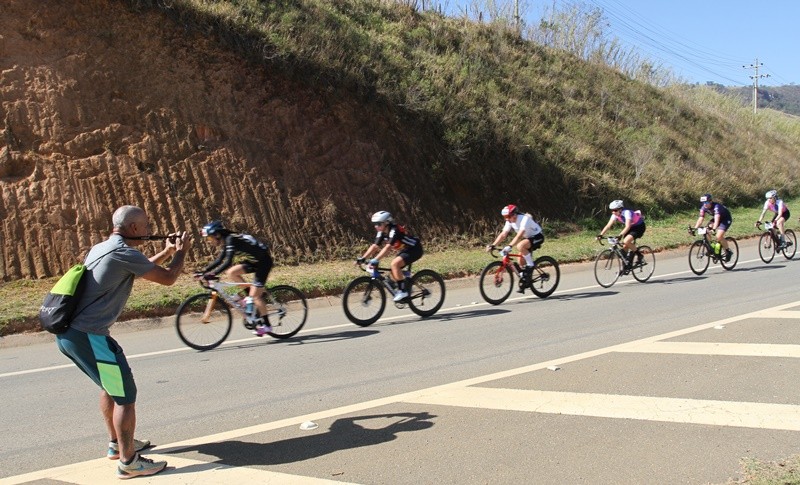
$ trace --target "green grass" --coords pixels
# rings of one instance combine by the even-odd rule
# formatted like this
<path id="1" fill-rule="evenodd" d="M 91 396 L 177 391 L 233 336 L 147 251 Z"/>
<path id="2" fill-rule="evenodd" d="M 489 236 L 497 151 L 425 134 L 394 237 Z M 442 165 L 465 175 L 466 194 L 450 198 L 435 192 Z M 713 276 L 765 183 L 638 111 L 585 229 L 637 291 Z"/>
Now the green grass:
<path id="1" fill-rule="evenodd" d="M 340 294 L 347 283 L 360 274 L 351 259 L 309 264 L 277 265 L 270 276 L 271 284 L 288 284 L 298 287 L 310 297 Z M 49 278 L 40 280 L 21 280 L 0 284 L 0 335 L 38 329 L 37 312 L 43 298 L 58 278 Z M 424 242 L 427 252 L 416 268 L 432 268 L 448 278 L 477 275 L 492 258 L 482 249 L 496 234 L 486 234 L 485 239 L 465 238 L 460 240 Z M 608 220 L 605 214 L 597 219 L 580 221 L 580 228 L 573 223 L 562 223 L 555 221 L 543 221 L 546 237 L 545 245 L 535 254 L 552 256 L 562 264 L 592 259 L 600 248 L 594 237 Z M 199 285 L 188 275 L 184 275 L 172 287 L 166 287 L 143 280 L 138 280 L 120 320 L 143 317 L 171 315 L 183 299 L 199 291 Z M 697 217 L 697 211 L 687 211 L 656 218 L 646 214 L 648 229 L 642 241 L 657 251 L 687 245 L 695 239 L 686 233 L 686 225 L 693 225 Z M 734 223 L 728 234 L 739 239 L 759 234 L 752 226 L 760 212 L 760 208 L 742 208 L 733 209 Z M 357 247 L 343 253 L 355 255 L 361 254 L 365 247 Z M 800 207 L 800 199 L 786 201 L 790 207 Z M 613 234 L 622 226 L 616 225 L 609 233 Z M 796 227 L 791 220 L 786 227 Z M 501 226 L 501 221 L 497 221 L 497 232 Z"/>

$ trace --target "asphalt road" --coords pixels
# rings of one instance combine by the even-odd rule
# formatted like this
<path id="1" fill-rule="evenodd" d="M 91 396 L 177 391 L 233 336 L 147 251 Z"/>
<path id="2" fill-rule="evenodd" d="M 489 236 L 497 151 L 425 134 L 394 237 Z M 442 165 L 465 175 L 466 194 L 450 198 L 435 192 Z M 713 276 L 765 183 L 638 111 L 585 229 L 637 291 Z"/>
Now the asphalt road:
<path id="1" fill-rule="evenodd" d="M 221 473 L 250 473 L 230 480 L 244 482 L 325 480 L 367 483 L 721 483 L 738 472 L 738 459 L 749 455 L 772 461 L 797 453 L 800 434 L 793 421 L 800 413 L 800 390 L 795 383 L 800 367 L 800 316 L 796 321 L 798 262 L 779 258 L 767 266 L 758 259 L 754 242 L 742 242 L 739 266 L 731 272 L 714 265 L 701 277 L 689 272 L 685 249 L 657 255 L 655 278 L 643 285 L 626 276 L 609 290 L 595 284 L 590 263 L 565 266 L 557 293 L 545 300 L 525 295 L 495 307 L 482 302 L 475 279 L 450 282 L 443 311 L 423 321 L 406 310 L 391 309 L 382 320 L 365 329 L 346 322 L 338 297 L 314 301 L 305 330 L 292 340 L 257 339 L 238 326 L 223 346 L 208 353 L 183 348 L 170 322 L 123 325 L 111 330 L 129 357 L 139 389 L 137 436 L 160 445 L 153 450 L 175 466 L 151 481 L 188 483 L 200 477 L 217 484 Z M 97 409 L 97 388 L 58 352 L 51 336 L 20 343 L 18 338 L 0 341 L 0 398 L 3 404 L 0 482 L 19 483 L 45 478 L 72 483 L 96 483 L 97 476 L 113 479 L 113 463 L 103 459 L 107 438 Z M 320 428 L 304 432 L 297 425 L 314 420 Z M 766 418 L 787 414 L 788 420 L 773 422 Z"/>

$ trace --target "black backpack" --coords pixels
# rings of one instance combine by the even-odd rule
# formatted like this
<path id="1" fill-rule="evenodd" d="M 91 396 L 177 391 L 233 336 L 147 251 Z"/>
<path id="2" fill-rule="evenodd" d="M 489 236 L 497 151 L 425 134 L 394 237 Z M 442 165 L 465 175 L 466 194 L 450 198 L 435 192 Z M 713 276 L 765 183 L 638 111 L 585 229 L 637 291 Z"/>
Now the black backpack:
<path id="1" fill-rule="evenodd" d="M 117 249 L 115 249 L 104 254 L 87 265 L 77 264 L 72 267 L 63 275 L 46 296 L 39 312 L 39 318 L 42 329 L 54 334 L 59 334 L 66 331 L 75 317 L 86 308 L 101 298 L 104 294 L 100 296 L 76 312 L 85 288 L 85 274 L 88 266 L 93 264 Z"/>

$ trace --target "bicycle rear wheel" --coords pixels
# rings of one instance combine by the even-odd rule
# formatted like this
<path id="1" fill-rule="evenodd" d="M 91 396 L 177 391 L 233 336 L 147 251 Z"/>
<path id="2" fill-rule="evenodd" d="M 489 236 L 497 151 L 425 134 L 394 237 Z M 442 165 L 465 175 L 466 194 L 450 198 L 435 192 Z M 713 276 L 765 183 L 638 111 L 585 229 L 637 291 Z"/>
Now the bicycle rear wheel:
<path id="1" fill-rule="evenodd" d="M 635 254 L 636 261 L 634 263 L 631 273 L 636 280 L 640 282 L 647 282 L 654 273 L 655 265 L 655 256 L 651 248 L 645 245 L 638 248 Z"/>
<path id="2" fill-rule="evenodd" d="M 267 314 L 271 330 L 268 335 L 280 339 L 285 339 L 293 336 L 299 332 L 306 322 L 308 310 L 307 303 L 304 294 L 296 288 L 286 285 L 280 285 L 265 290 L 263 297 L 268 309 Z"/>
<path id="3" fill-rule="evenodd" d="M 758 249 L 759 255 L 761 259 L 764 263 L 769 263 L 773 260 L 775 253 L 775 248 L 772 237 L 770 232 L 763 232 L 759 239 Z"/>
<path id="4" fill-rule="evenodd" d="M 728 270 L 732 270 L 736 265 L 738 261 L 739 255 L 739 250 L 737 241 L 731 237 L 726 237 L 725 239 L 728 244 L 728 249 L 733 253 L 728 261 L 723 257 L 720 262 L 724 269 Z"/>
<path id="5" fill-rule="evenodd" d="M 796 236 L 794 231 L 788 228 L 785 232 L 785 243 L 786 245 L 782 251 L 785 258 L 791 260 L 795 256 L 797 249 L 797 241 Z"/>
<path id="6" fill-rule="evenodd" d="M 427 317 L 433 315 L 440 309 L 443 304 L 445 295 L 445 285 L 442 277 L 434 271 L 426 269 L 418 272 L 411 277 L 411 289 L 409 293 L 408 301 L 410 309 L 415 313 L 423 317 Z"/>
<path id="7" fill-rule="evenodd" d="M 560 280 L 560 270 L 557 262 L 554 258 L 547 256 L 543 256 L 536 259 L 531 277 L 531 283 L 530 288 L 535 295 L 541 298 L 545 298 L 551 295 L 556 289 Z"/>
<path id="8" fill-rule="evenodd" d="M 228 336 L 232 327 L 232 318 L 229 306 L 222 298 L 210 293 L 201 293 L 188 298 L 181 304 L 176 313 L 176 327 L 178 335 L 182 342 L 191 348 L 203 351 L 212 349 L 220 345 Z"/>
<path id="9" fill-rule="evenodd" d="M 710 263 L 710 258 L 707 251 L 708 251 L 704 241 L 698 240 L 693 243 L 689 251 L 689 262 L 690 268 L 694 274 L 701 275 L 706 271 Z"/>
<path id="10" fill-rule="evenodd" d="M 493 261 L 484 268 L 481 274 L 479 282 L 479 289 L 482 297 L 490 304 L 497 305 L 505 301 L 510 295 L 514 286 L 514 278 L 513 273 L 509 267 L 503 267 L 502 261 Z"/>
<path id="11" fill-rule="evenodd" d="M 367 276 L 363 276 L 355 279 L 347 286 L 343 294 L 343 305 L 344 313 L 351 322 L 357 325 L 366 327 L 378 320 L 384 311 L 386 302 L 386 296 L 383 287 L 375 280 Z"/>
<path id="12" fill-rule="evenodd" d="M 595 278 L 599 285 L 605 288 L 611 287 L 616 282 L 620 275 L 622 267 L 622 261 L 616 253 L 610 249 L 605 249 L 598 254 L 595 261 L 594 270 Z"/>

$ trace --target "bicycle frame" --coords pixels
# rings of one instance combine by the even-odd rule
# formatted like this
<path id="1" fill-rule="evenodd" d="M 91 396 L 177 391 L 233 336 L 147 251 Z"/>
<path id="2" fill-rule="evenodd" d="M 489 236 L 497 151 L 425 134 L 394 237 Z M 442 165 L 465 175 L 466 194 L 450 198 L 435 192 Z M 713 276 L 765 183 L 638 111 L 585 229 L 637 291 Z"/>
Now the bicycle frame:
<path id="1" fill-rule="evenodd" d="M 702 236 L 701 240 L 702 240 L 707 254 L 711 259 L 714 263 L 718 263 L 722 258 L 722 253 L 717 254 L 711 244 L 710 234 L 715 234 L 715 230 L 709 227 L 699 227 L 695 230 L 697 234 Z"/>
<path id="2" fill-rule="evenodd" d="M 391 277 L 387 277 L 384 273 L 391 272 L 391 268 L 381 267 L 371 267 L 359 264 L 359 267 L 368 274 L 372 279 L 380 282 L 390 295 L 393 295 L 397 289 L 395 280 Z M 417 298 L 422 298 L 427 295 L 427 290 L 423 289 L 417 293 L 413 293 L 411 287 L 407 287 L 406 291 L 408 292 L 409 296 L 401 302 L 395 302 L 395 306 L 401 309 L 405 307 L 405 301 Z M 402 270 L 409 285 L 412 278 L 411 264 Z"/>
<path id="3" fill-rule="evenodd" d="M 208 280 L 200 279 L 200 285 L 212 293 L 201 320 L 205 323 L 209 321 L 217 299 L 221 297 L 227 304 L 245 317 L 247 327 L 252 326 L 247 320 L 247 316 L 243 302 L 244 298 L 239 297 L 238 292 L 232 293 L 227 290 L 234 287 L 243 289 L 252 287 L 252 283 L 244 282 L 231 282 L 216 280 Z M 268 318 L 273 315 L 278 315 L 285 310 L 279 307 L 278 309 L 268 310 L 264 316 Z M 264 291 L 264 296 L 273 306 L 276 302 L 269 291 L 265 286 Z"/>

